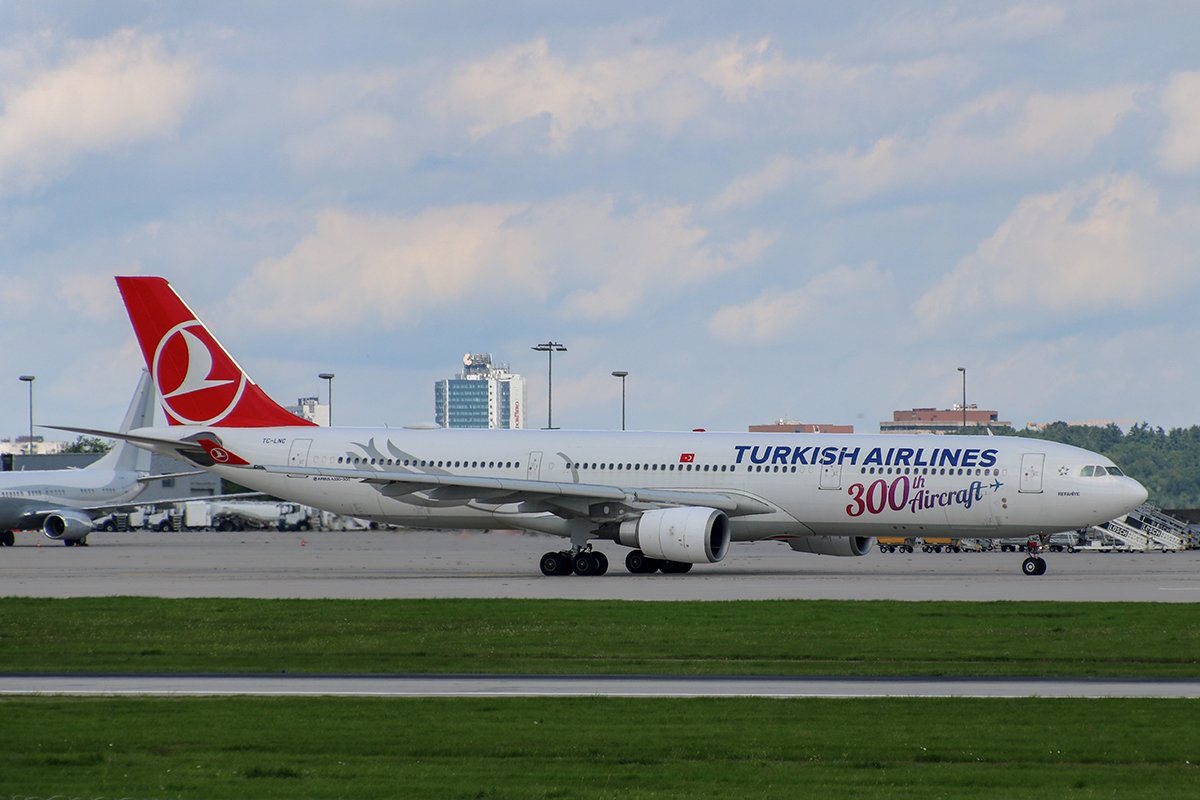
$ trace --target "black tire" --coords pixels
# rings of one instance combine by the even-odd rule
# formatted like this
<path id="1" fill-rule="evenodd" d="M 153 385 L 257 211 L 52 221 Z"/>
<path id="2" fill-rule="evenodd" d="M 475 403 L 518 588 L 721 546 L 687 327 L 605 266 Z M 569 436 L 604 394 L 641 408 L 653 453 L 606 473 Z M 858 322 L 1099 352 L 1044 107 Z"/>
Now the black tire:
<path id="1" fill-rule="evenodd" d="M 1035 576 L 1043 573 L 1039 571 L 1038 559 L 1031 557 L 1027 557 L 1022 563 L 1021 569 L 1024 574 L 1028 576 Z M 1044 571 L 1044 566 L 1042 568 Z"/>
<path id="2" fill-rule="evenodd" d="M 647 574 L 654 571 L 657 567 L 655 560 L 648 558 L 641 550 L 634 550 L 627 554 L 625 561 L 626 568 L 630 573 L 637 574 Z M 651 564 L 656 565 L 651 568 Z"/>
<path id="3" fill-rule="evenodd" d="M 554 552 L 548 552 L 542 555 L 539 564 L 542 574 L 548 576 L 556 576 L 566 574 L 566 572 L 563 568 L 563 560 L 560 553 Z"/>
<path id="4" fill-rule="evenodd" d="M 572 570 L 576 576 L 591 576 L 597 574 L 599 567 L 598 561 L 590 553 L 584 552 L 580 552 L 573 557 L 572 562 Z"/>
<path id="5" fill-rule="evenodd" d="M 1038 567 L 1036 574 L 1040 576 L 1046 574 L 1047 570 L 1047 563 L 1042 557 L 1037 557 L 1035 560 L 1037 561 Z"/>
<path id="6" fill-rule="evenodd" d="M 12 547 L 15 543 L 15 536 L 12 530 L 7 530 L 3 531 L 0 531 L 0 546 L 7 547 Z"/>
<path id="7" fill-rule="evenodd" d="M 597 563 L 596 575 L 603 575 L 608 571 L 609 563 L 607 556 L 601 552 L 595 551 L 591 554 Z"/>

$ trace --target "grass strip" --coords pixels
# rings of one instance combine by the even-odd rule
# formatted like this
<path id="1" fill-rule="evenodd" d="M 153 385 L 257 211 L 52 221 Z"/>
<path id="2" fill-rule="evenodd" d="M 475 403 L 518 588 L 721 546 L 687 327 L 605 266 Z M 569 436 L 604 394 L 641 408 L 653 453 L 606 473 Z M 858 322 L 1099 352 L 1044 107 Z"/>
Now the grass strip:
<path id="1" fill-rule="evenodd" d="M 167 599 L 163 598 L 2 599 L 0 611 L 0 672 L 519 673 L 733 675 L 1185 677 L 1200 676 L 1200 632 L 1194 608 L 1185 604 L 1099 603 L 816 601 L 656 602 L 528 600 L 332 600 Z"/>
<path id="2" fill-rule="evenodd" d="M 723 699 L 353 699 L 347 698 L 93 699 L 3 698 L 0 702 L 6 752 L 0 766 L 3 797 L 242 798 L 645 798 L 846 796 L 899 798 L 1200 797 L 1200 702 L 1159 700 Z"/>

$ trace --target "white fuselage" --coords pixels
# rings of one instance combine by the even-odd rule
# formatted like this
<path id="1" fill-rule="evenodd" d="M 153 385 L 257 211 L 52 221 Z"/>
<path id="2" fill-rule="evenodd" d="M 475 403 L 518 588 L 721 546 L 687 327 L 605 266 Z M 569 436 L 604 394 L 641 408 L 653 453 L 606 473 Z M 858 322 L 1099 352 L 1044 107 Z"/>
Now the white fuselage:
<path id="1" fill-rule="evenodd" d="M 734 541 L 811 536 L 1017 536 L 1081 528 L 1119 517 L 1146 500 L 1146 491 L 1135 480 L 1116 474 L 1083 478 L 1084 466 L 1112 466 L 1110 459 L 1075 447 L 1027 438 L 972 436 L 608 432 L 580 431 L 323 428 L 210 428 L 177 426 L 132 431 L 149 438 L 179 440 L 202 432 L 219 440 L 223 448 L 257 466 L 289 466 L 327 472 L 302 476 L 271 473 L 243 466 L 213 466 L 212 471 L 251 489 L 337 513 L 408 526 L 443 528 L 519 528 L 559 533 L 558 518 L 536 502 L 482 502 L 478 499 L 387 491 L 386 484 L 365 482 L 374 472 L 486 477 L 608 487 L 719 493 L 755 501 L 768 512 L 730 516 Z"/>
<path id="2" fill-rule="evenodd" d="M 28 523 L 32 512 L 47 509 L 87 508 L 120 504 L 133 499 L 146 487 L 139 479 L 139 473 L 90 468 L 86 469 L 24 471 L 0 473 L 0 529 L 19 528 Z"/>

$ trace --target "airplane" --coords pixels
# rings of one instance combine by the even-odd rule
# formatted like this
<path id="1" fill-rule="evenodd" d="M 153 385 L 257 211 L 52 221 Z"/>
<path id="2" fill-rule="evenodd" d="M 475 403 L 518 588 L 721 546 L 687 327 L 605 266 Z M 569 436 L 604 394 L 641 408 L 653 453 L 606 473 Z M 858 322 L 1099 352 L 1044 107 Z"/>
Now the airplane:
<path id="1" fill-rule="evenodd" d="M 685 573 L 695 565 L 722 561 L 731 542 L 782 541 L 798 552 L 847 557 L 867 556 L 876 536 L 1045 537 L 1056 531 L 1083 528 L 1121 516 L 1146 501 L 1147 491 L 1104 456 L 1068 445 L 1018 437 L 531 430 L 408 429 L 315 426 L 280 407 L 248 375 L 163 277 L 116 277 L 146 363 L 157 384 L 169 425 L 116 434 L 77 427 L 68 430 L 118 438 L 180 458 L 262 493 L 338 513 L 402 526 L 454 529 L 517 529 L 560 535 L 571 545 L 542 555 L 538 566 L 546 576 L 604 574 L 609 560 L 591 544 L 604 539 L 629 548 L 624 564 L 630 573 Z M 1035 552 L 1022 563 L 1023 574 L 1044 575 L 1047 562 Z"/>
<path id="2" fill-rule="evenodd" d="M 150 475 L 150 452 L 125 442 L 119 442 L 113 449 L 93 463 L 81 469 L 37 470 L 0 472 L 0 546 L 15 545 L 14 531 L 41 529 L 48 538 L 62 542 L 67 546 L 86 546 L 86 537 L 92 531 L 94 518 L 130 505 L 129 501 L 145 490 L 150 482 L 199 473 L 193 472 Z M 120 429 L 123 432 L 153 424 L 155 391 L 148 371 L 143 371 Z"/>

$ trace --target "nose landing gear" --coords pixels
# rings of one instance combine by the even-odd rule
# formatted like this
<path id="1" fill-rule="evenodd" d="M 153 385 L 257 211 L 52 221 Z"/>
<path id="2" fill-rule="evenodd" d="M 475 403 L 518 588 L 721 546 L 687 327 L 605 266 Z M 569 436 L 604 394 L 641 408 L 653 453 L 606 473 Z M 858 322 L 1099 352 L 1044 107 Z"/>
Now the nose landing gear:
<path id="1" fill-rule="evenodd" d="M 1026 550 L 1029 555 L 1022 563 L 1021 570 L 1027 576 L 1040 576 L 1045 574 L 1047 570 L 1047 564 L 1044 558 L 1039 555 L 1045 549 L 1044 540 L 1040 537 L 1030 538 L 1026 546 Z"/>

